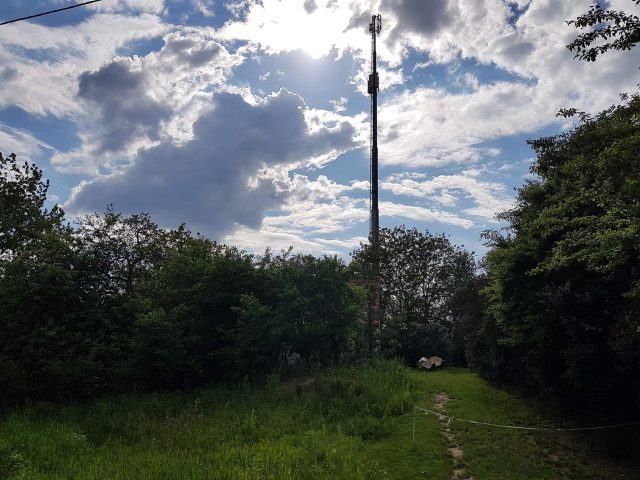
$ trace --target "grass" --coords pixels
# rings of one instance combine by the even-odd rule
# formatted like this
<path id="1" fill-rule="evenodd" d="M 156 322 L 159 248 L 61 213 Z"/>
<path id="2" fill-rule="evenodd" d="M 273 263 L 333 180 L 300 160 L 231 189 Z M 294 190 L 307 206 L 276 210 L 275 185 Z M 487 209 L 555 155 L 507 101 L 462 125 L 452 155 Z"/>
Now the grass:
<path id="1" fill-rule="evenodd" d="M 416 446 L 412 448 L 413 404 L 429 408 L 434 394 L 444 390 L 452 398 L 446 408 L 453 415 L 495 422 L 544 424 L 548 422 L 538 411 L 517 397 L 492 388 L 470 372 L 452 369 L 426 373 L 411 371 L 394 362 L 378 362 L 368 366 L 334 369 L 319 377 L 298 396 L 294 381 L 284 382 L 272 375 L 263 386 L 241 385 L 235 388 L 214 387 L 193 392 L 128 395 L 102 399 L 89 404 L 61 406 L 41 403 L 6 414 L 0 421 L 0 479 L 371 479 L 450 479 L 453 464 L 436 418 L 419 416 L 416 423 Z M 465 466 L 475 479 L 639 478 L 630 470 L 595 461 L 579 437 L 550 434 L 533 435 L 520 432 L 499 431 L 453 422 L 456 440 L 464 450 Z"/>
<path id="2" fill-rule="evenodd" d="M 298 397 L 293 384 L 282 384 L 274 375 L 262 386 L 241 385 L 236 388 L 211 388 L 194 392 L 130 395 L 107 398 L 85 405 L 60 406 L 40 404 L 11 413 L 0 421 L 0 478 L 57 479 L 130 479 L 257 479 L 362 479 L 379 477 L 380 463 L 366 454 L 364 443 L 390 436 L 393 426 L 391 419 L 412 410 L 414 385 L 410 372 L 397 363 L 380 362 L 364 368 L 346 368 L 333 370 L 317 380 L 313 389 Z"/>
<path id="3" fill-rule="evenodd" d="M 626 465 L 619 459 L 612 459 L 595 446 L 601 446 L 611 441 L 613 434 L 621 445 L 627 438 L 629 442 L 637 442 L 637 432 L 631 432 L 627 429 L 613 431 L 565 432 L 541 432 L 501 429 L 453 421 L 450 425 L 458 443 L 464 452 L 463 466 L 477 479 L 491 480 L 506 479 L 512 480 L 545 479 L 594 479 L 610 480 L 617 479 L 640 479 L 639 466 Z M 492 423 L 523 426 L 558 427 L 576 427 L 559 416 L 519 396 L 490 386 L 476 375 L 461 369 L 449 369 L 429 373 L 422 385 L 423 406 L 431 404 L 434 393 L 446 392 L 450 399 L 446 406 L 447 413 L 452 416 Z M 434 424 L 438 421 L 432 416 L 426 418 L 422 415 L 420 424 Z M 630 437 L 629 433 L 635 433 L 635 437 Z"/>

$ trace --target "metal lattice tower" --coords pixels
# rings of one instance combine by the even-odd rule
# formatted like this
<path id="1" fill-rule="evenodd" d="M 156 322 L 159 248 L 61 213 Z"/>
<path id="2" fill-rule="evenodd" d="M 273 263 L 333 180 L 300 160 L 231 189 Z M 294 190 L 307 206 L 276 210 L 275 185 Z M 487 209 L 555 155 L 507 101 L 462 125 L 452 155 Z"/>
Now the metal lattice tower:
<path id="1" fill-rule="evenodd" d="M 381 14 L 373 15 L 369 28 L 371 35 L 372 48 L 371 69 L 368 81 L 368 92 L 371 97 L 370 116 L 371 116 L 370 129 L 370 233 L 370 240 L 374 245 L 378 243 L 379 221 L 378 196 L 378 158 L 377 135 L 377 98 L 379 87 L 379 79 L 377 69 L 376 36 L 381 32 Z"/>
<path id="2" fill-rule="evenodd" d="M 378 196 L 378 158 L 377 135 L 377 99 L 379 88 L 379 79 L 377 69 L 376 38 L 381 32 L 381 15 L 373 15 L 369 28 L 372 45 L 371 70 L 368 80 L 368 92 L 371 97 L 370 116 L 371 114 L 370 133 L 370 233 L 369 239 L 372 255 L 368 282 L 368 311 L 369 351 L 370 355 L 376 354 L 378 350 L 377 343 L 378 331 L 380 327 L 381 311 L 381 291 L 379 277 L 379 219 Z"/>

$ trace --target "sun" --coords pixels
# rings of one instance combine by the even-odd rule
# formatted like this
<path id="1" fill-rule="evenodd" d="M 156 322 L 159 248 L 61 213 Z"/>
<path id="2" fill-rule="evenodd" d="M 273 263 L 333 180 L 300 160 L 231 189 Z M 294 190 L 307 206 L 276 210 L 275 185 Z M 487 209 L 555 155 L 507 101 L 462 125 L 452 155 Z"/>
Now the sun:
<path id="1" fill-rule="evenodd" d="M 222 34 L 231 38 L 244 39 L 257 43 L 269 53 L 279 53 L 285 51 L 302 50 L 315 60 L 330 54 L 335 48 L 342 52 L 348 49 L 365 51 L 368 46 L 365 24 L 362 29 L 348 28 L 352 13 L 345 1 L 329 7 L 323 3 L 317 3 L 314 10 L 307 11 L 301 0 L 264 0 L 261 4 L 251 4 L 244 21 L 227 24 L 222 30 Z"/>

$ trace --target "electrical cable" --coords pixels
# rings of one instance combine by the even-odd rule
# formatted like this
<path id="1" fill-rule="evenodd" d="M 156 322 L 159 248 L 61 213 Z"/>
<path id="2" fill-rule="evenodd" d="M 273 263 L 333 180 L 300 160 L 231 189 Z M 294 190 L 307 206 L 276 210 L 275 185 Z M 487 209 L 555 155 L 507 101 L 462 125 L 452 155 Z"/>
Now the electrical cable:
<path id="1" fill-rule="evenodd" d="M 54 13 L 63 11 L 90 4 L 98 2 L 103 0 L 93 0 L 57 9 L 44 12 L 23 17 L 7 21 L 1 22 L 0 26 L 13 23 L 38 17 Z"/>

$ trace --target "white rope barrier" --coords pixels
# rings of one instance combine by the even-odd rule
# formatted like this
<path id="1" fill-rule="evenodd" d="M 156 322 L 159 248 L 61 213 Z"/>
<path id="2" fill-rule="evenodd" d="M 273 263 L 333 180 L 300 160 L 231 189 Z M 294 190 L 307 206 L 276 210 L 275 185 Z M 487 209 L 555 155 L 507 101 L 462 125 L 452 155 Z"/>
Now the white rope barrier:
<path id="1" fill-rule="evenodd" d="M 597 426 L 573 428 L 558 428 L 538 427 L 507 425 L 498 424 L 478 421 L 465 419 L 442 414 L 435 411 L 414 406 L 414 444 L 415 442 L 415 411 L 418 410 L 423 412 L 427 415 L 431 414 L 440 418 L 444 418 L 448 419 L 448 422 L 455 421 L 479 425 L 510 429 L 540 431 L 581 431 L 596 430 L 609 429 L 635 425 L 640 425 L 640 421 L 629 422 L 625 423 L 601 426 Z"/>

